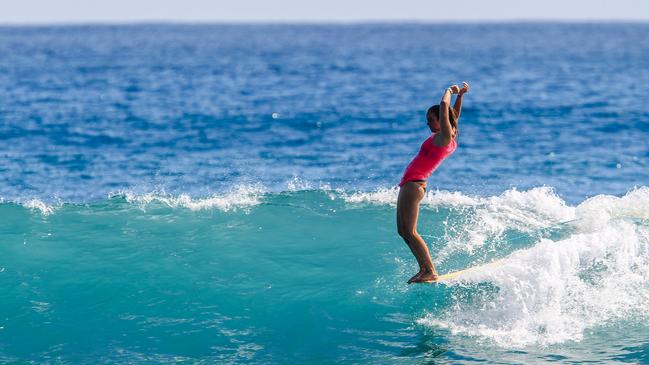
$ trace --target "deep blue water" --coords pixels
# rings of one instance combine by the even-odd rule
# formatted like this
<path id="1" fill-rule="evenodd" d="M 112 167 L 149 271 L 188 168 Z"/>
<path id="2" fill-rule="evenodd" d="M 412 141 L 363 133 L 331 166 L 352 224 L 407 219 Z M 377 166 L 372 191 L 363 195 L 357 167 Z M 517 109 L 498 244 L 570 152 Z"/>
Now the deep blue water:
<path id="1" fill-rule="evenodd" d="M 108 193 L 127 188 L 147 193 L 154 188 L 200 196 L 243 183 L 260 183 L 272 191 L 282 191 L 294 176 L 316 184 L 366 190 L 394 184 L 426 135 L 424 112 L 451 82 L 470 81 L 473 88 L 463 109 L 461 148 L 432 181 L 433 186 L 479 194 L 493 194 L 512 187 L 551 186 L 572 202 L 601 193 L 622 195 L 635 185 L 645 185 L 649 178 L 647 137 L 649 105 L 643 101 L 649 93 L 649 25 L 583 24 L 477 25 L 231 26 L 100 26 L 4 28 L 0 31 L 0 115 L 4 157 L 0 194 L 6 199 L 59 197 L 66 202 L 105 198 Z"/>
<path id="2" fill-rule="evenodd" d="M 0 27 L 0 362 L 74 363 L 333 363 L 543 363 L 548 362 L 649 363 L 649 142 L 649 24 L 538 24 L 197 25 L 160 25 Z M 416 264 L 394 229 L 395 184 L 427 135 L 424 110 L 438 102 L 446 86 L 466 80 L 472 84 L 463 107 L 458 150 L 431 176 L 418 223 L 441 273 L 503 258 L 503 265 L 479 270 L 461 280 L 443 285 L 406 286 Z"/>

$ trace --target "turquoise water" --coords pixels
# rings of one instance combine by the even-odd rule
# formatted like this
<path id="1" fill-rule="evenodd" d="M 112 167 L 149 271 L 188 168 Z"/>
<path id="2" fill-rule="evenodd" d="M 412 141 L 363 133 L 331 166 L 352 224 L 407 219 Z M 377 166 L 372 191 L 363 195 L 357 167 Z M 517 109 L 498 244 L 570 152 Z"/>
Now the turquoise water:
<path id="1" fill-rule="evenodd" d="M 463 280 L 440 285 L 404 285 L 414 270 L 414 260 L 394 234 L 395 189 L 356 194 L 329 190 L 303 190 L 281 193 L 263 193 L 251 187 L 201 199 L 155 195 L 140 196 L 124 195 L 89 204 L 2 204 L 0 230 L 2 305 L 0 340 L 4 360 L 62 361 L 68 363 L 123 362 L 235 362 L 275 363 L 366 362 L 417 363 L 426 360 L 456 363 L 541 363 L 547 361 L 645 361 L 649 287 L 649 190 L 642 188 L 620 198 L 601 196 L 571 207 L 547 188 L 481 198 L 443 191 L 429 192 L 422 207 L 421 232 L 427 236 L 441 273 L 504 257 L 504 265 L 475 271 Z"/>
<path id="2" fill-rule="evenodd" d="M 313 363 L 446 364 L 649 363 L 649 102 L 649 24 L 524 24 L 167 25 L 161 24 L 0 27 L 0 362 L 69 364 L 218 363 L 288 364 Z M 457 151 L 430 177 L 418 224 L 441 273 L 499 260 L 503 265 L 484 268 L 442 285 L 405 285 L 416 270 L 415 260 L 395 230 L 396 183 L 428 133 L 423 114 L 449 84 L 468 80 L 473 88 L 464 100 Z"/>

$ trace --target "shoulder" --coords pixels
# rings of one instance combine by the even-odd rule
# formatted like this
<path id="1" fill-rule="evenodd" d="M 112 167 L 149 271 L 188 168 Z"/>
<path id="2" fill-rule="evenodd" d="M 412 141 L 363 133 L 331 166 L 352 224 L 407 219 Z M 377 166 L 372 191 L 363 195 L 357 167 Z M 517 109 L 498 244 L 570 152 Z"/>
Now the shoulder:
<path id="1" fill-rule="evenodd" d="M 450 139 L 443 137 L 445 136 L 441 133 L 435 133 L 430 137 L 431 141 L 431 143 L 437 147 L 446 147 L 450 145 L 455 144 L 455 140 L 454 138 L 450 138 Z"/>

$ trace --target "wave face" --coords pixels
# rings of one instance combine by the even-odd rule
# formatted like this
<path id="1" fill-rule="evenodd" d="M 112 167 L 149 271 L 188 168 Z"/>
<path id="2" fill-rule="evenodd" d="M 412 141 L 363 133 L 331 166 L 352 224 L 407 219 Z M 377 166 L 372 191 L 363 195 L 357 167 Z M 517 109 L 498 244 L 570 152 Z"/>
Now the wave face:
<path id="1" fill-rule="evenodd" d="M 415 270 L 415 262 L 394 230 L 396 189 L 379 189 L 368 193 L 322 189 L 269 193 L 245 185 L 223 194 L 198 199 L 187 196 L 121 194 L 96 203 L 48 205 L 38 201 L 0 204 L 0 311 L 0 358 L 4 361 L 59 361 L 65 363 L 119 363 L 199 361 L 235 363 L 344 362 L 410 362 L 431 359 L 451 362 L 530 363 L 550 361 L 642 362 L 645 358 L 649 291 L 649 187 L 637 188 L 620 197 L 599 195 L 571 207 L 550 189 L 510 190 L 496 196 L 478 197 L 443 191 L 428 192 L 422 204 L 419 226 L 430 246 L 440 273 L 502 259 L 501 266 L 490 266 L 443 285 L 404 285 Z"/>

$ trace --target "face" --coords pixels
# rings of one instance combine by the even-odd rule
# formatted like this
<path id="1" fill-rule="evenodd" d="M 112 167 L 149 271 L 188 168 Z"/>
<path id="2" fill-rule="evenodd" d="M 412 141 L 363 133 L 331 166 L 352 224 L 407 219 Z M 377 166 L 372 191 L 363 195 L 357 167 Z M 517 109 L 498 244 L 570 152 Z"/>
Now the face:
<path id="1" fill-rule="evenodd" d="M 430 129 L 433 133 L 437 133 L 441 130 L 441 126 L 439 120 L 439 119 L 437 116 L 433 115 L 431 119 L 432 119 L 432 121 L 428 121 L 428 125 Z"/>

